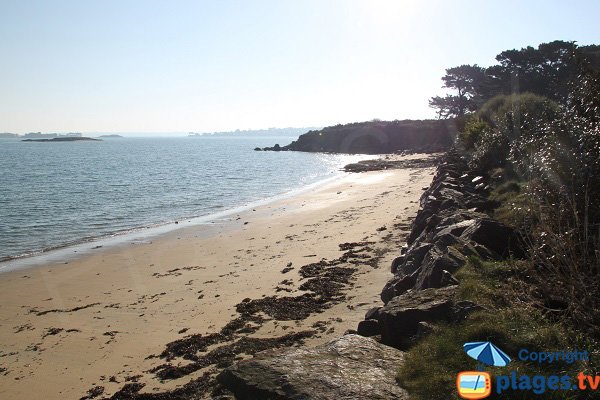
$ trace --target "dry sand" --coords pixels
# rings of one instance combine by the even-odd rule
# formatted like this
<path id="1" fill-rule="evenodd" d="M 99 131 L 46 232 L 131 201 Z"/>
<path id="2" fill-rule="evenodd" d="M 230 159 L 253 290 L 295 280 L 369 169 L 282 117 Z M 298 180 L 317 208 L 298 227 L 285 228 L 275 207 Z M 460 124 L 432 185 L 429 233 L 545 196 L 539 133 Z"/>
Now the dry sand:
<path id="1" fill-rule="evenodd" d="M 408 231 L 409 218 L 416 214 L 419 196 L 432 179 L 432 167 L 351 174 L 305 193 L 232 216 L 230 222 L 213 226 L 184 227 L 148 241 L 96 250 L 75 260 L 0 274 L 0 399 L 79 399 L 93 386 L 104 386 L 104 396 L 111 396 L 127 382 L 138 381 L 145 384 L 144 392 L 164 391 L 178 387 L 201 375 L 201 370 L 177 379 L 161 382 L 148 370 L 166 361 L 148 356 L 160 354 L 168 343 L 190 335 L 215 333 L 237 316 L 236 305 L 246 298 L 260 299 L 266 296 L 297 296 L 305 292 L 298 288 L 305 280 L 299 274 L 302 266 L 324 259 L 333 260 L 342 268 L 355 268 L 337 303 L 322 312 L 297 321 L 276 320 L 264 314 L 250 335 L 261 339 L 307 330 L 317 330 L 305 343 L 313 345 L 341 335 L 348 329 L 354 329 L 369 308 L 380 304 L 379 292 L 390 275 L 389 267 Z M 352 258 L 343 257 L 342 243 L 359 243 L 351 246 Z M 291 270 L 281 273 L 291 262 Z"/>

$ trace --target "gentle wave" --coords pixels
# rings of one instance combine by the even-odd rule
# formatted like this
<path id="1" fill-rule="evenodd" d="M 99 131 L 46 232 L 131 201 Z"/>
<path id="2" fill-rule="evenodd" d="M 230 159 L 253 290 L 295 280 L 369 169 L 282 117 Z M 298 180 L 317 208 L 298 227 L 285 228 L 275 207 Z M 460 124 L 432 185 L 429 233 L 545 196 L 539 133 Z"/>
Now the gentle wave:
<path id="1" fill-rule="evenodd" d="M 156 138 L 114 139 L 101 142 L 79 142 L 55 144 L 21 142 L 10 140 L 0 140 L 0 172 L 3 178 L 0 184 L 0 261 L 15 260 L 92 242 L 163 227 L 176 221 L 210 217 L 255 202 L 264 201 L 335 176 L 343 165 L 366 157 L 362 156 L 315 154 L 291 152 L 255 152 L 252 148 L 270 145 L 275 141 L 286 143 L 295 138 L 255 138 Z"/>

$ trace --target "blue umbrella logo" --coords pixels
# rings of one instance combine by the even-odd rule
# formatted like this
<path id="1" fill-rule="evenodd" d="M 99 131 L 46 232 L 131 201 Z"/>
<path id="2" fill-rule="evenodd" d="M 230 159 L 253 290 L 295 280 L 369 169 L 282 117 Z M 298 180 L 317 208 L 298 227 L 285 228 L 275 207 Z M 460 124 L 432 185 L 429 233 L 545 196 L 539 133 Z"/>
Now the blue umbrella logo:
<path id="1" fill-rule="evenodd" d="M 512 360 L 509 356 L 496 346 L 490 342 L 471 342 L 463 344 L 464 351 L 472 358 L 484 364 L 492 366 L 498 366 L 502 367 L 507 365 Z"/>

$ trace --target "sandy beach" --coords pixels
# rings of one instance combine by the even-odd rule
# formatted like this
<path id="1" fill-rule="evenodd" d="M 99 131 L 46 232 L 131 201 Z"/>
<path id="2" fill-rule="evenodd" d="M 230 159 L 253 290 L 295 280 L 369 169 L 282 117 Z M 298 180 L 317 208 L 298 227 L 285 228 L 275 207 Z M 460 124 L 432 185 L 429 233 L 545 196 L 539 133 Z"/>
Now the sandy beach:
<path id="1" fill-rule="evenodd" d="M 180 387 L 213 368 L 223 358 L 197 358 L 166 345 L 175 342 L 198 345 L 199 334 L 210 339 L 198 347 L 201 353 L 248 338 L 256 339 L 249 348 L 263 346 L 262 339 L 277 338 L 283 345 L 318 344 L 356 328 L 367 310 L 380 303 L 379 292 L 391 274 L 389 266 L 408 232 L 411 217 L 417 213 L 419 196 L 432 179 L 433 168 L 414 168 L 350 174 L 301 194 L 234 215 L 227 222 L 205 226 L 184 227 L 152 239 L 97 249 L 76 259 L 0 274 L 0 399 L 79 399 L 96 386 L 100 397 L 109 397 L 128 383 L 144 384 L 142 392 L 160 392 Z"/>

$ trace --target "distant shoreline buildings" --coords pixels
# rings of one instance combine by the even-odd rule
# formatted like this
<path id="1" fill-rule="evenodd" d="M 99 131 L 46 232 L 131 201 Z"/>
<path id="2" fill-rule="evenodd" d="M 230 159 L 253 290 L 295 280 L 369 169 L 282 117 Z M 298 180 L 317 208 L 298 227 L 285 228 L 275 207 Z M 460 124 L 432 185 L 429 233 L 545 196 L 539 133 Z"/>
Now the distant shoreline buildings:
<path id="1" fill-rule="evenodd" d="M 234 131 L 212 132 L 207 133 L 189 132 L 187 137 L 210 137 L 233 136 L 298 136 L 311 130 L 320 129 L 315 127 L 297 128 L 287 127 L 289 128 L 273 128 L 253 130 L 242 130 L 238 129 Z"/>

